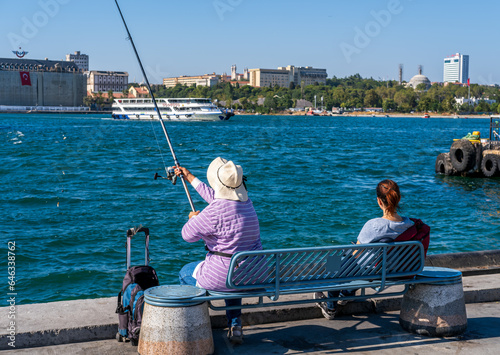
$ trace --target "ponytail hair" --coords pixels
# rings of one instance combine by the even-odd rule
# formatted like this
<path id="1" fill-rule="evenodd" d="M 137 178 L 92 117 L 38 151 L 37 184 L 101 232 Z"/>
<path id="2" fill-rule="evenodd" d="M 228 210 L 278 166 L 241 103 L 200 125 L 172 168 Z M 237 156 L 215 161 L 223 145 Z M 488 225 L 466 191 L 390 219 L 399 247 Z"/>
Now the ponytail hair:
<path id="1" fill-rule="evenodd" d="M 399 208 L 399 204 L 401 197 L 400 191 L 398 185 L 392 180 L 387 179 L 380 182 L 377 186 L 376 190 L 378 199 L 380 198 L 384 206 L 390 214 L 394 214 Z"/>

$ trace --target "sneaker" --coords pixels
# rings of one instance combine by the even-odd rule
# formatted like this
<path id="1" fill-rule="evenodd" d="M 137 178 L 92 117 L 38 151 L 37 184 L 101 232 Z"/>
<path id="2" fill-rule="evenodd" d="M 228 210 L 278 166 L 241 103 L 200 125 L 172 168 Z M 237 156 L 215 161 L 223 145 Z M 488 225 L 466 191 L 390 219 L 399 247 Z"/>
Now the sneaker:
<path id="1" fill-rule="evenodd" d="M 348 305 L 346 304 L 350 302 L 350 300 L 345 300 L 345 299 L 343 300 L 339 300 L 337 301 L 337 305 L 342 306 Z"/>
<path id="2" fill-rule="evenodd" d="M 328 308 L 326 302 L 319 302 L 315 304 L 322 310 L 322 312 L 323 316 L 327 319 L 329 320 L 333 320 L 334 319 L 336 314 L 336 310 Z M 315 292 L 313 298 L 316 299 L 322 299 L 326 298 L 324 294 L 320 292 Z"/>
<path id="3" fill-rule="evenodd" d="M 227 335 L 227 336 L 229 340 L 232 344 L 241 344 L 243 341 L 243 336 L 242 327 L 240 326 L 234 326 L 230 328 Z"/>
<path id="4" fill-rule="evenodd" d="M 337 301 L 337 305 L 342 306 L 348 305 L 346 304 L 353 301 L 352 300 L 340 299 Z M 345 295 L 341 292 L 339 295 L 339 297 L 354 296 L 356 291 L 355 290 L 353 291 L 347 291 L 347 294 Z"/>

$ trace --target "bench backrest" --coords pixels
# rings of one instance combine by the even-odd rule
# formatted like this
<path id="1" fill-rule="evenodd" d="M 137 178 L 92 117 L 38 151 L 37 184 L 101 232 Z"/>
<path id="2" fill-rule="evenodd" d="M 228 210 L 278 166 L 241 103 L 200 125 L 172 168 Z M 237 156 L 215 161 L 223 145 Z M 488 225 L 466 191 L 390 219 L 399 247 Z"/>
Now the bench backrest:
<path id="1" fill-rule="evenodd" d="M 229 289 L 246 290 L 260 288 L 281 288 L 308 284 L 312 286 L 332 282 L 346 282 L 360 280 L 384 280 L 388 278 L 396 278 L 412 276 L 422 272 L 424 265 L 424 250 L 421 242 L 415 241 L 408 242 L 360 244 L 356 245 L 281 249 L 240 252 L 232 257 L 226 284 Z"/>

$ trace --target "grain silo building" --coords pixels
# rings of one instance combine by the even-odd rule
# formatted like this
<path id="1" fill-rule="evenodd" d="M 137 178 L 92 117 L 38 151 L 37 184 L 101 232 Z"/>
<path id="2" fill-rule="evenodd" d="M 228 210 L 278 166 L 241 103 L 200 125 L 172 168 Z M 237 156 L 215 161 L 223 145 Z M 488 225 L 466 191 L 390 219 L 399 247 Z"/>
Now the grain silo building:
<path id="1" fill-rule="evenodd" d="M 74 107 L 83 105 L 83 99 L 86 94 L 86 77 L 74 62 L 45 60 L 23 59 L 0 58 L 0 105 L 5 106 L 55 106 Z"/>

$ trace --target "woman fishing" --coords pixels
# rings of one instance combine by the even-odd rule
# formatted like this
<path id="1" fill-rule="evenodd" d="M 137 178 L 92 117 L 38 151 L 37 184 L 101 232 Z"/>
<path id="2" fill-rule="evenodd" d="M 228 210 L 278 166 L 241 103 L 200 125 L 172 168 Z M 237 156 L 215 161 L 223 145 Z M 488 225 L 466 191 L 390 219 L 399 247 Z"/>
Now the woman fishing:
<path id="1" fill-rule="evenodd" d="M 231 161 L 218 157 L 208 167 L 207 174 L 208 186 L 190 173 L 189 169 L 179 166 L 174 169 L 177 176 L 183 176 L 209 205 L 202 211 L 190 212 L 188 222 L 183 226 L 182 233 L 183 239 L 192 243 L 202 239 L 206 244 L 208 251 L 205 260 L 189 263 L 182 268 L 179 274 L 180 283 L 217 291 L 231 291 L 226 288 L 226 279 L 232 255 L 241 251 L 262 250 L 260 236 L 259 221 L 251 200 L 248 197 L 241 166 L 235 164 Z M 241 309 L 226 311 L 229 330 L 228 335 L 229 340 L 235 344 L 242 343 L 243 337 L 241 319 Z M 226 306 L 241 306 L 241 299 L 225 299 Z"/>

